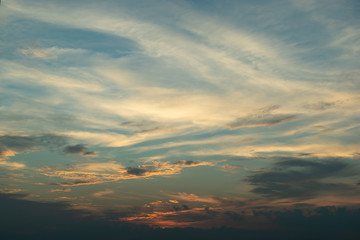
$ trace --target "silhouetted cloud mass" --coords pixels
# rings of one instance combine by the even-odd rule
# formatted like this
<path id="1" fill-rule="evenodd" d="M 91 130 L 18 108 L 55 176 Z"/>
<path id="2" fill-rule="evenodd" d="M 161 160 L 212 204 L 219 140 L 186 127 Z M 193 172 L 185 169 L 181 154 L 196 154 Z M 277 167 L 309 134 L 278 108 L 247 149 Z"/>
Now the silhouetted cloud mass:
<path id="1" fill-rule="evenodd" d="M 141 168 L 131 167 L 127 167 L 129 168 L 126 168 L 128 174 L 132 175 L 141 176 L 145 175 L 146 172 L 148 172 L 148 170 Z"/>
<path id="2" fill-rule="evenodd" d="M 251 184 L 255 186 L 252 191 L 256 193 L 271 197 L 284 198 L 292 197 L 305 199 L 314 197 L 321 194 L 332 193 L 344 193 L 358 190 L 354 185 L 345 183 L 334 183 L 330 181 L 324 181 L 328 178 L 344 178 L 348 176 L 351 165 L 340 159 L 329 159 L 325 160 L 313 159 L 308 159 L 286 158 L 274 164 L 273 168 L 251 175 L 248 179 Z"/>
<path id="3" fill-rule="evenodd" d="M 0 219 L 1 229 L 0 236 L 4 239 L 37 239 L 41 240 L 50 239 L 98 239 L 103 238 L 115 240 L 116 239 L 134 240 L 147 239 L 208 239 L 212 240 L 225 239 L 235 240 L 240 239 L 251 239 L 258 240 L 262 239 L 279 240 L 292 238 L 296 240 L 305 239 L 352 240 L 359 239 L 360 233 L 358 226 L 360 219 L 360 209 L 354 209 L 327 207 L 303 209 L 298 208 L 279 211 L 274 209 L 255 211 L 255 219 L 252 224 L 259 224 L 265 220 L 277 227 L 268 229 L 246 230 L 228 227 L 221 225 L 229 221 L 241 225 L 250 219 L 242 214 L 229 211 L 222 213 L 209 208 L 204 208 L 198 212 L 191 212 L 186 204 L 172 211 L 181 213 L 181 215 L 172 214 L 168 216 L 166 220 L 187 222 L 202 221 L 218 221 L 219 225 L 215 228 L 207 229 L 185 228 L 172 228 L 168 229 L 152 228 L 139 224 L 135 225 L 116 220 L 125 214 L 110 212 L 102 216 L 96 216 L 87 211 L 72 209 L 70 205 L 64 202 L 51 203 L 30 201 L 25 199 L 28 195 L 14 194 L 0 194 L 0 207 L 1 215 Z"/>

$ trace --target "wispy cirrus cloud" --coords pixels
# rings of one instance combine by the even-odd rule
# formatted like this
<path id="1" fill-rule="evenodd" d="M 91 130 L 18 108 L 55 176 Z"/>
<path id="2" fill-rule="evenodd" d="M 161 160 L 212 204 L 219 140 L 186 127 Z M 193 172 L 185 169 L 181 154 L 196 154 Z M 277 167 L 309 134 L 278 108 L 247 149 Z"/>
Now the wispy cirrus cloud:
<path id="1" fill-rule="evenodd" d="M 54 60 L 58 59 L 59 55 L 68 54 L 77 54 L 86 52 L 85 50 L 81 49 L 61 48 L 55 47 L 47 48 L 33 47 L 29 47 L 24 49 L 19 49 L 19 52 L 30 58 L 37 58 L 42 59 L 49 60 L 53 59 Z"/>
<path id="2" fill-rule="evenodd" d="M 228 124 L 227 126 L 232 129 L 244 127 L 267 127 L 283 123 L 284 122 L 292 120 L 298 117 L 297 116 L 296 114 L 276 114 L 270 113 L 273 111 L 279 108 L 281 106 L 277 105 L 272 105 L 274 106 L 270 106 L 259 109 L 256 113 L 240 118 L 238 118 L 234 121 Z"/>
<path id="3" fill-rule="evenodd" d="M 71 189 L 69 188 L 57 188 L 53 189 L 50 189 L 50 192 L 71 192 Z"/>

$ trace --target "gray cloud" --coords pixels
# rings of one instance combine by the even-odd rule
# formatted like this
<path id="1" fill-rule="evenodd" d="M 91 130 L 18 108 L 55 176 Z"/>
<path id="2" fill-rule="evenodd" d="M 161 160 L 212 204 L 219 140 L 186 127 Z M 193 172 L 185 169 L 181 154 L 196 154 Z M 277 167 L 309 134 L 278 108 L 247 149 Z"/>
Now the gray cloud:
<path id="1" fill-rule="evenodd" d="M 138 121 L 128 121 L 120 123 L 120 126 L 134 132 L 135 133 L 145 133 L 154 132 L 162 129 L 166 127 L 162 126 L 160 126 L 160 124 L 154 121 L 144 120 L 140 120 Z"/>
<path id="2" fill-rule="evenodd" d="M 176 211 L 180 211 L 189 210 L 190 209 L 188 205 L 184 204 L 181 205 L 177 204 L 179 205 L 173 205 L 173 209 Z"/>
<path id="3" fill-rule="evenodd" d="M 244 170 L 248 170 L 248 168 L 244 166 L 238 165 L 230 165 L 226 164 L 226 165 L 221 166 L 222 170 L 228 172 L 232 173 L 236 173 Z"/>
<path id="4" fill-rule="evenodd" d="M 126 169 L 128 174 L 133 175 L 139 176 L 143 176 L 147 171 L 148 173 L 148 170 L 141 168 L 131 167 L 127 167 Z"/>
<path id="5" fill-rule="evenodd" d="M 77 154 L 85 156 L 94 156 L 97 154 L 93 151 L 89 151 L 89 150 L 85 145 L 81 144 L 76 144 L 78 145 L 69 145 L 65 147 L 64 146 L 63 152 L 67 154 Z"/>
<path id="6" fill-rule="evenodd" d="M 283 123 L 284 122 L 289 121 L 294 119 L 298 116 L 294 114 L 272 114 L 271 112 L 281 107 L 278 105 L 272 105 L 257 110 L 256 113 L 248 115 L 248 116 L 240 118 L 238 118 L 232 122 L 227 125 L 228 128 L 233 129 L 245 127 L 267 127 Z"/>
<path id="7" fill-rule="evenodd" d="M 70 188 L 70 186 L 85 185 L 91 184 L 94 182 L 92 181 L 87 181 L 79 180 L 75 180 L 77 181 L 69 182 L 55 183 L 51 183 L 51 185 L 65 186 L 69 186 Z"/>
<path id="8" fill-rule="evenodd" d="M 37 136 L 12 136 L 8 135 L 0 136 L 0 157 L 5 155 L 6 151 L 24 152 L 37 150 L 42 147 L 53 148 L 61 147 L 67 143 L 67 137 L 49 134 L 45 135 Z"/>
<path id="9" fill-rule="evenodd" d="M 291 114 L 267 114 L 263 115 L 252 115 L 242 118 L 238 118 L 234 121 L 228 124 L 227 126 L 232 129 L 234 129 L 244 127 L 267 127 L 283 123 L 284 122 L 289 121 L 294 119 L 298 116 L 297 115 Z"/>
<path id="10" fill-rule="evenodd" d="M 96 156 L 96 153 L 88 150 L 86 146 L 82 144 L 72 145 L 68 145 L 69 138 L 62 136 L 51 134 L 45 134 L 47 135 L 33 136 L 18 136 L 8 135 L 0 136 L 0 157 L 5 158 L 14 154 L 41 150 L 43 148 L 51 149 L 52 150 L 56 149 L 63 148 L 63 152 L 67 154 L 79 154 L 85 156 Z"/>
<path id="11" fill-rule="evenodd" d="M 173 163 L 176 165 L 186 165 L 190 166 L 193 165 L 195 165 L 199 162 L 188 160 L 181 160 Z"/>
<path id="12" fill-rule="evenodd" d="M 320 102 L 309 104 L 304 105 L 304 108 L 312 110 L 322 111 L 333 107 L 339 104 L 340 103 L 339 101 L 335 101 L 331 102 L 320 101 Z"/>
<path id="13" fill-rule="evenodd" d="M 355 174 L 349 170 L 351 166 L 343 160 L 337 159 L 330 159 L 324 160 L 312 159 L 284 158 L 275 164 L 270 170 L 254 174 L 248 178 L 249 182 L 256 187 L 252 191 L 269 197 L 284 198 L 295 198 L 306 199 L 323 194 L 330 193 L 348 193 L 355 189 L 353 185 L 341 183 L 335 183 L 332 181 L 326 181 L 327 178 L 332 178 L 334 179 L 347 177 L 348 175 Z"/>

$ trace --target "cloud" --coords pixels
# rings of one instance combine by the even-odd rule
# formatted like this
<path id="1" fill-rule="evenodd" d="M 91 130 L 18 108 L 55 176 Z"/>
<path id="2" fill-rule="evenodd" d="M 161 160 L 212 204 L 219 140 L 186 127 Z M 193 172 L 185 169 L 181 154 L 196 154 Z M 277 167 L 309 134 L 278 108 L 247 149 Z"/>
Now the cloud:
<path id="1" fill-rule="evenodd" d="M 120 236 L 124 239 L 184 239 L 184 235 L 190 239 L 237 239 L 241 236 L 246 239 L 308 239 L 310 235 L 317 238 L 333 240 L 338 239 L 357 239 L 360 234 L 358 227 L 358 220 L 360 216 L 359 208 L 328 207 L 312 208 L 278 209 L 257 210 L 253 216 L 249 216 L 239 213 L 208 207 L 197 208 L 185 207 L 180 204 L 175 204 L 159 201 L 147 204 L 143 207 L 132 213 L 117 213 L 97 215 L 88 206 L 72 205 L 63 201 L 57 203 L 51 202 L 37 202 L 24 199 L 27 195 L 13 194 L 0 194 L 0 223 L 2 227 L 2 236 L 8 239 L 50 239 L 55 236 L 59 239 L 78 239 L 78 235 L 88 239 L 96 239 L 100 236 L 107 239 L 111 239 L 115 236 Z M 149 226 L 168 228 L 164 229 L 147 227 L 145 223 Z M 127 222 L 140 223 L 135 225 Z M 128 214 L 133 214 L 133 216 L 125 216 Z M 179 206 L 178 210 L 173 208 Z"/>
<path id="2" fill-rule="evenodd" d="M 201 196 L 191 193 L 180 192 L 176 194 L 166 194 L 170 197 L 174 199 L 179 202 L 195 203 L 195 204 L 199 203 L 203 203 L 210 204 L 208 205 L 219 209 L 234 210 L 239 210 L 239 209 L 243 210 L 246 208 L 250 209 L 253 205 L 254 201 L 252 200 L 247 199 L 239 197 L 221 197 L 213 195 L 205 195 Z"/>
<path id="3" fill-rule="evenodd" d="M 76 145 L 72 145 L 66 146 L 64 147 L 63 152 L 67 154 L 77 154 L 85 156 L 97 157 L 96 152 L 92 151 L 89 151 L 87 147 L 83 144 L 78 144 Z"/>
<path id="4" fill-rule="evenodd" d="M 94 193 L 93 195 L 92 193 L 92 196 L 97 197 L 103 197 L 105 195 L 113 194 L 114 192 L 114 191 L 110 189 L 106 189 L 106 190 Z"/>
<path id="5" fill-rule="evenodd" d="M 205 161 L 201 161 L 185 160 L 180 160 L 178 161 L 173 163 L 174 165 L 183 167 L 187 167 L 202 166 L 213 166 L 216 164 L 211 162 Z"/>
<path id="6" fill-rule="evenodd" d="M 50 192 L 71 192 L 71 189 L 69 188 L 58 188 L 54 189 L 50 189 Z"/>
<path id="7" fill-rule="evenodd" d="M 250 170 L 247 167 L 238 165 L 231 165 L 225 164 L 227 165 L 222 165 L 221 167 L 223 171 L 234 173 L 236 173 L 240 171 L 246 170 Z"/>
<path id="8" fill-rule="evenodd" d="M 278 141 L 278 138 L 272 139 L 273 141 L 264 143 L 247 145 L 239 147 L 239 146 L 230 144 L 226 145 L 221 145 L 210 147 L 206 149 L 202 149 L 186 152 L 187 155 L 198 156 L 228 155 L 242 157 L 263 157 L 284 155 L 285 156 L 302 156 L 306 155 L 316 157 L 337 157 L 341 158 L 345 157 L 350 158 L 356 157 L 357 146 L 356 144 L 348 143 L 344 144 L 340 142 L 323 142 L 318 141 L 319 139 L 315 137 L 315 139 L 307 138 L 301 139 L 297 139 L 297 141 L 289 142 Z M 182 152 L 179 155 L 186 153 Z M 333 140 L 334 138 L 329 139 Z"/>
<path id="9" fill-rule="evenodd" d="M 2 160 L 0 160 L 0 166 L 2 166 L 11 170 L 16 170 L 26 168 L 26 165 L 22 163 L 15 162 L 11 162 Z"/>
<path id="10" fill-rule="evenodd" d="M 4 189 L 0 189 L 0 194 L 2 193 L 6 194 L 10 194 L 17 193 L 23 191 L 23 189 L 16 189 L 2 188 Z"/>
<path id="11" fill-rule="evenodd" d="M 322 111 L 325 110 L 332 108 L 342 103 L 340 102 L 342 101 L 330 101 L 332 102 L 324 101 L 320 101 L 320 102 L 309 104 L 304 105 L 304 108 L 312 110 Z"/>
<path id="12" fill-rule="evenodd" d="M 67 154 L 79 154 L 85 156 L 90 156 L 94 157 L 97 156 L 95 152 L 91 151 L 88 151 L 88 149 L 85 145 L 81 144 L 73 145 L 66 145 L 70 139 L 64 136 L 51 134 L 44 134 L 46 135 L 24 136 L 4 135 L 0 136 L 0 165 L 11 170 L 14 170 L 26 168 L 26 164 L 17 162 L 13 162 L 7 161 L 8 158 L 17 155 L 15 154 L 26 153 L 43 150 L 45 148 L 52 150 L 57 149 L 63 147 L 63 152 Z"/>
<path id="13" fill-rule="evenodd" d="M 35 136 L 24 136 L 4 135 L 0 136 L 0 165 L 11 170 L 14 170 L 26 168 L 26 164 L 17 162 L 13 162 L 7 161 L 8 158 L 20 153 L 27 153 L 35 151 L 40 151 L 44 147 L 51 149 L 60 147 L 64 145 L 68 141 L 67 137 L 50 134 Z"/>
<path id="14" fill-rule="evenodd" d="M 194 194 L 180 193 L 176 195 L 169 195 L 170 197 L 174 197 L 179 200 L 158 201 L 147 204 L 143 207 L 135 209 L 129 216 L 121 218 L 121 220 L 139 224 L 140 223 L 146 224 L 154 227 L 171 228 L 181 227 L 179 228 L 189 227 L 205 229 L 212 228 L 217 228 L 223 226 L 247 229 L 264 229 L 273 227 L 275 225 L 271 223 L 271 219 L 264 220 L 263 217 L 254 217 L 254 214 L 249 214 L 249 210 L 247 213 L 240 208 L 244 204 L 240 204 L 240 199 L 218 198 L 214 196 L 198 196 Z M 199 207 L 199 202 L 203 206 Z M 196 204 L 196 207 L 190 206 Z M 265 222 L 268 224 L 260 224 Z"/>
<path id="15" fill-rule="evenodd" d="M 169 148 L 173 148 L 185 146 L 207 145 L 215 145 L 219 143 L 219 142 L 226 143 L 232 143 L 236 142 L 238 144 L 244 144 L 252 142 L 255 140 L 253 137 L 244 137 L 244 135 L 239 136 L 237 135 L 225 135 L 223 136 L 219 136 L 202 139 L 187 141 L 170 142 L 166 142 L 161 144 L 156 144 L 148 146 L 141 147 L 135 146 L 137 147 L 133 149 L 136 151 L 142 152 L 143 151 L 149 151 L 157 149 Z"/>
<path id="16" fill-rule="evenodd" d="M 175 195 L 168 195 L 176 199 L 189 202 L 199 202 L 206 203 L 219 204 L 220 202 L 220 200 L 213 196 L 203 196 L 201 197 L 194 194 L 183 193 L 179 193 Z"/>
<path id="17" fill-rule="evenodd" d="M 243 118 L 238 118 L 234 121 L 230 123 L 227 125 L 230 129 L 234 129 L 244 127 L 268 127 L 276 125 L 295 119 L 298 115 L 288 114 L 267 114 L 265 115 L 259 116 L 255 115 L 251 115 Z"/>
<path id="18" fill-rule="evenodd" d="M 31 82 L 45 91 L 50 91 L 52 101 L 43 101 L 50 111 L 59 112 L 55 106 L 63 104 L 69 107 L 68 112 L 76 112 L 81 120 L 81 125 L 72 125 L 62 128 L 50 121 L 45 122 L 60 132 L 65 128 L 76 138 L 80 139 L 90 145 L 95 144 L 110 147 L 123 147 L 152 140 L 195 133 L 223 131 L 223 125 L 233 129 L 248 127 L 272 126 L 296 119 L 299 107 L 305 104 L 303 95 L 294 93 L 301 92 L 306 94 L 306 102 L 344 94 L 328 87 L 320 88 L 316 86 L 317 80 L 325 74 L 303 67 L 293 60 L 299 56 L 298 43 L 285 43 L 281 37 L 263 35 L 263 29 L 248 31 L 244 28 L 230 24 L 225 19 L 212 17 L 201 11 L 180 7 L 175 4 L 167 3 L 163 6 L 180 18 L 165 25 L 157 19 L 150 20 L 128 12 L 129 8 L 112 3 L 114 8 L 124 14 L 110 13 L 105 5 L 95 9 L 92 5 L 82 6 L 80 10 L 58 3 L 28 6 L 21 1 L 10 3 L 9 8 L 30 20 L 36 19 L 48 24 L 53 24 L 80 31 L 91 31 L 99 36 L 111 35 L 115 38 L 124 38 L 139 45 L 134 54 L 134 48 L 128 49 L 129 56 L 125 57 L 113 58 L 103 52 L 96 52 L 89 60 L 79 61 L 82 65 L 43 68 L 38 66 L 25 67 L 20 64 L 3 64 L 5 76 L 19 86 L 23 86 L 24 82 Z M 252 110 L 268 102 L 272 104 L 282 104 L 281 112 L 266 111 L 255 114 Z M 56 52 L 63 48 L 46 47 L 29 49 L 21 47 L 29 52 Z M 161 145 L 164 147 L 193 147 L 190 141 Z M 69 21 L 70 17 L 62 16 L 57 9 L 62 9 L 70 15 L 78 18 L 76 22 Z M 30 91 L 26 91 L 28 100 L 33 96 Z M 72 47 L 77 49 L 81 47 L 74 42 Z M 264 138 L 271 142 L 269 135 L 265 134 Z M 113 48 L 111 52 L 119 52 L 119 48 Z M 335 120 L 345 115 L 338 114 Z M 303 81 L 303 79 L 314 79 L 314 81 Z M 199 144 L 209 144 L 199 140 Z M 140 62 L 147 67 L 138 66 Z M 17 97 L 14 102 L 21 102 Z M 185 11 L 187 15 L 178 14 Z M 78 104 L 73 105 L 74 99 Z"/>
<path id="19" fill-rule="evenodd" d="M 10 156 L 13 156 L 18 153 L 25 153 L 33 151 L 37 151 L 44 147 L 53 148 L 60 147 L 66 144 L 67 138 L 63 136 L 48 134 L 46 135 L 34 136 L 16 136 L 6 135 L 0 136 L 0 157 L 6 158 Z"/>
<path id="20" fill-rule="evenodd" d="M 181 227 L 179 228 L 189 227 L 206 229 L 209 228 L 216 228 L 224 226 L 241 229 L 261 231 L 266 230 L 284 229 L 285 226 L 291 226 L 288 230 L 296 228 L 303 229 L 304 225 L 300 226 L 296 226 L 296 222 L 291 221 L 297 219 L 302 219 L 300 224 L 312 221 L 314 225 L 318 218 L 318 224 L 326 224 L 325 218 L 332 216 L 336 220 L 335 215 L 339 216 L 342 214 L 336 215 L 338 210 L 345 212 L 349 211 L 355 214 L 358 210 L 352 211 L 358 208 L 359 204 L 355 201 L 353 205 L 347 208 L 336 206 L 329 207 L 329 202 L 323 202 L 327 199 L 323 198 L 321 207 L 305 202 L 295 202 L 290 199 L 287 201 L 283 199 L 278 201 L 274 201 L 256 198 L 257 199 L 244 199 L 236 197 L 223 198 L 215 196 L 199 196 L 194 194 L 184 193 L 168 194 L 168 196 L 177 200 L 157 201 L 146 204 L 143 207 L 135 208 L 126 217 L 122 217 L 121 220 L 139 224 L 146 224 L 154 227 L 171 228 Z M 288 221 L 292 223 L 285 223 Z"/>
<path id="21" fill-rule="evenodd" d="M 356 50 L 358 31 L 353 22 L 354 14 L 341 14 L 344 8 L 356 9 L 348 1 L 312 9 L 311 15 L 293 8 L 291 2 L 271 3 L 248 1 L 229 1 L 225 4 L 199 4 L 192 0 L 186 7 L 178 7 L 179 1 L 162 1 L 160 5 L 152 1 L 140 1 L 135 7 L 128 1 L 108 1 L 105 5 L 75 0 L 70 5 L 58 0 L 50 1 L 39 0 L 31 4 L 23 0 L 14 0 L 4 4 L 4 40 L 0 48 L 7 50 L 8 35 L 15 39 L 30 39 L 44 35 L 47 43 L 57 47 L 31 48 L 19 47 L 26 57 L 5 54 L 1 64 L 0 102 L 4 102 L 0 115 L 5 111 L 22 114 L 1 117 L 2 128 L 11 133 L 53 129 L 60 134 L 65 130 L 76 138 L 84 140 L 88 145 L 67 143 L 59 148 L 69 154 L 89 155 L 92 144 L 123 149 L 104 148 L 106 158 L 95 160 L 108 161 L 108 156 L 120 162 L 96 163 L 76 162 L 68 156 L 63 163 L 48 162 L 54 166 L 42 172 L 61 185 L 72 186 L 180 174 L 185 167 L 210 166 L 210 163 L 194 161 L 185 154 L 200 153 L 202 160 L 225 158 L 219 154 L 253 157 L 250 165 L 257 169 L 275 159 L 261 160 L 261 156 L 271 156 L 283 154 L 316 156 L 349 156 L 357 149 L 358 113 L 356 106 L 320 112 L 330 108 L 331 99 L 338 99 L 349 94 L 356 95 L 357 77 L 354 71 L 354 90 L 335 89 L 331 82 L 335 82 L 341 69 L 359 69 L 357 61 L 339 61 L 338 56 L 351 51 L 340 51 L 347 45 Z M 330 188 L 350 185 L 352 179 L 320 172 L 321 166 L 326 170 L 328 165 L 302 165 L 298 162 L 293 166 L 280 164 L 257 172 L 243 172 L 254 177 L 252 186 L 266 196 L 297 196 L 304 190 L 314 186 L 313 194 L 326 193 Z M 81 47 L 82 43 L 92 45 L 90 57 L 84 56 L 71 62 L 53 61 L 44 62 L 40 59 L 61 59 L 60 46 Z M 177 148 L 168 153 L 169 162 L 153 162 L 131 166 L 124 166 L 126 159 L 136 159 L 150 155 L 134 150 L 152 145 L 151 154 L 163 155 L 166 147 Z M 190 211 L 177 205 L 178 212 L 184 211 L 183 223 L 189 226 L 194 219 L 210 219 L 221 211 L 212 208 Z M 112 34 L 113 39 L 126 39 L 138 45 L 125 50 L 114 47 L 106 51 L 95 46 L 105 41 L 87 41 L 104 38 Z M 208 195 L 202 196 L 195 192 L 195 196 L 182 194 L 193 204 L 214 204 L 222 206 L 224 201 Z M 349 129 L 333 134 L 312 130 L 301 131 L 307 126 L 314 126 L 332 120 L 334 129 Z M 314 23 L 322 18 L 322 9 L 337 9 L 342 10 L 326 20 L 326 24 L 314 29 Z M 9 158 L 19 152 L 25 152 L 44 147 L 44 145 L 20 149 L 8 148 L 0 151 L 3 158 Z M 44 115 L 58 116 L 65 112 L 75 115 L 79 122 L 65 124 L 60 120 Z M 243 217 L 238 212 L 223 213 L 236 222 Z M 238 141 L 245 134 L 257 139 L 250 144 Z M 174 209 L 166 217 L 158 219 L 176 223 Z M 265 104 L 282 104 L 281 109 L 274 105 L 262 111 L 252 111 Z M 222 169 L 234 171 L 242 168 L 226 164 Z M 226 142 L 210 136 L 231 135 Z M 279 179 L 259 174 L 275 172 Z M 320 111 L 315 113 L 308 111 L 304 104 Z M 19 36 L 18 32 L 30 33 L 26 38 Z M 308 1 L 297 5 L 309 5 L 316 1 Z M 300 179 L 290 179 L 291 172 Z M 286 136 L 288 129 L 297 130 Z M 329 41 L 336 46 L 325 46 Z M 233 130 L 223 129 L 226 124 Z M 116 58 L 107 52 L 117 53 Z M 282 127 L 260 128 L 278 125 Z M 31 120 L 26 116 L 37 116 Z M 134 145 L 132 151 L 127 146 Z M 224 176 L 230 174 L 216 173 Z M 317 174 L 321 177 L 313 178 Z"/>
<path id="22" fill-rule="evenodd" d="M 142 168 L 131 167 L 127 167 L 129 168 L 126 168 L 128 174 L 133 175 L 140 176 L 144 176 L 146 172 L 150 171 Z"/>
<path id="23" fill-rule="evenodd" d="M 147 120 L 148 121 L 143 120 L 139 120 L 137 121 L 127 121 L 120 123 L 121 127 L 123 127 L 132 131 L 135 133 L 137 133 L 144 134 L 158 131 L 162 131 L 170 127 L 164 126 L 165 125 L 153 121 Z"/>
<path id="24" fill-rule="evenodd" d="M 268 197 L 281 198 L 310 199 L 325 195 L 334 195 L 346 194 L 353 195 L 352 192 L 357 190 L 353 184 L 343 183 L 342 179 L 352 176 L 358 174 L 350 169 L 353 167 L 343 159 L 311 159 L 285 158 L 275 163 L 272 169 L 261 171 L 263 172 L 256 173 L 248 177 L 248 181 L 254 186 L 252 192 L 263 195 Z"/>
<path id="25" fill-rule="evenodd" d="M 136 88 L 135 94 L 131 91 L 127 91 L 127 98 L 118 98 L 108 102 L 105 96 L 91 96 L 99 103 L 99 110 L 108 110 L 112 113 L 127 118 L 130 122 L 142 115 L 145 120 L 158 120 L 162 123 L 181 119 L 185 122 L 191 121 L 197 125 L 215 125 L 228 123 L 230 117 L 239 111 L 248 112 L 247 105 L 259 105 L 260 100 L 255 100 L 262 93 L 252 97 L 247 96 L 254 93 L 251 88 L 259 89 L 268 88 L 275 89 L 275 93 L 292 91 L 294 86 L 299 86 L 291 81 L 283 82 L 284 76 L 273 76 L 273 62 L 290 63 L 288 54 L 283 54 L 283 50 L 292 48 L 277 41 L 254 32 L 232 26 L 225 21 L 201 14 L 193 9 L 181 8 L 175 4 L 165 4 L 173 11 L 186 11 L 188 16 L 171 23 L 178 27 L 182 30 L 177 32 L 177 28 L 169 28 L 158 22 L 148 21 L 130 14 L 126 14 L 126 8 L 118 7 L 119 11 L 124 10 L 123 14 L 110 14 L 104 7 L 96 8 L 89 6 L 83 7 L 80 16 L 78 11 L 67 6 L 44 4 L 44 6 L 31 6 L 31 11 L 20 2 L 10 4 L 11 8 L 29 17 L 46 22 L 56 23 L 70 28 L 87 29 L 130 39 L 141 46 L 142 54 L 151 58 L 153 66 L 159 61 L 162 67 L 153 72 L 169 72 L 174 69 L 180 71 L 184 70 L 197 82 L 205 82 L 209 85 L 214 85 L 227 90 L 224 94 L 217 96 L 208 92 L 201 97 L 198 92 L 194 94 L 184 94 L 183 89 L 174 89 L 164 87 L 169 81 L 156 84 L 158 90 L 176 93 L 171 95 L 165 94 L 152 94 L 141 92 Z M 92 101 L 87 101 L 89 96 L 80 95 L 73 91 L 73 96 L 89 110 Z M 57 13 L 58 8 L 64 9 L 70 15 L 79 18 L 76 23 Z M 119 69 L 124 70 L 126 66 L 117 66 L 113 66 L 102 71 L 112 75 L 110 70 Z M 124 80 L 116 74 L 116 86 L 120 85 Z M 143 77 L 151 79 L 155 76 L 142 72 Z M 232 108 L 233 104 L 239 104 L 246 101 L 237 109 Z M 103 80 L 105 84 L 113 81 L 108 77 Z M 266 119 L 273 124 L 280 119 Z M 156 128 L 146 128 L 140 131 L 147 131 L 156 130 Z M 236 86 L 234 90 L 228 92 L 229 86 Z M 143 80 L 142 89 L 149 87 Z M 106 65 L 105 61 L 98 60 L 101 64 Z M 129 86 L 132 91 L 135 84 Z M 243 92 L 239 98 L 239 89 Z M 199 38 L 206 41 L 198 42 Z M 266 81 L 271 79 L 271 85 Z M 191 35 L 183 33 L 189 31 Z M 275 46 L 272 42 L 279 42 Z M 292 64 L 292 68 L 299 65 Z M 103 65 L 96 68 L 102 69 Z M 277 98 L 274 102 L 280 102 Z M 256 69 L 261 66 L 261 70 Z"/>
<path id="26" fill-rule="evenodd" d="M 281 107 L 278 105 L 271 105 L 258 109 L 255 114 L 250 114 L 247 116 L 239 118 L 232 122 L 227 125 L 230 129 L 233 129 L 245 127 L 267 127 L 283 123 L 284 122 L 289 121 L 294 119 L 298 116 L 294 114 L 272 114 L 271 112 Z"/>
<path id="27" fill-rule="evenodd" d="M 19 49 L 19 52 L 26 56 L 30 58 L 49 60 L 54 60 L 58 59 L 59 56 L 66 54 L 78 54 L 85 53 L 86 51 L 82 49 L 61 48 L 55 47 L 45 48 L 35 47 L 30 47 L 23 49 Z"/>
<path id="28" fill-rule="evenodd" d="M 179 174 L 183 168 L 202 166 L 214 166 L 215 164 L 211 162 L 195 162 L 185 165 L 186 162 L 176 163 L 156 161 L 134 167 L 125 167 L 114 161 L 100 163 L 90 163 L 74 165 L 63 170 L 48 168 L 42 168 L 37 170 L 43 175 L 51 177 L 59 177 L 66 180 L 72 180 L 68 182 L 53 183 L 54 185 L 67 186 L 97 184 L 122 180 L 144 178 L 148 178 L 158 176 L 169 176 Z"/>

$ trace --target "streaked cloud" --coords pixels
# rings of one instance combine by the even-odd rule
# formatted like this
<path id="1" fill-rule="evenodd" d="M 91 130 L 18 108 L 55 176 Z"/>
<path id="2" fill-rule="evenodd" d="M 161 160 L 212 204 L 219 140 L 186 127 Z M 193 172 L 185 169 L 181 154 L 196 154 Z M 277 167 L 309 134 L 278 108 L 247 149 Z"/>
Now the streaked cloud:
<path id="1" fill-rule="evenodd" d="M 295 114 L 274 114 L 270 113 L 274 110 L 275 110 L 279 108 L 278 104 L 273 106 L 271 106 L 260 109 L 257 113 L 248 115 L 248 116 L 242 118 L 238 118 L 234 121 L 228 124 L 227 126 L 232 129 L 243 127 L 267 127 L 283 123 L 284 122 L 292 120 L 296 118 L 298 116 Z"/>
<path id="2" fill-rule="evenodd" d="M 341 102 L 340 101 L 328 102 L 321 101 L 316 103 L 304 105 L 304 107 L 312 110 L 320 110 L 320 111 L 328 109 L 336 106 L 341 104 Z"/>
<path id="3" fill-rule="evenodd" d="M 179 193 L 176 195 L 170 195 L 175 198 L 183 201 L 192 202 L 196 202 L 211 203 L 215 203 L 215 204 L 220 202 L 220 200 L 213 197 L 214 196 L 204 197 L 200 197 L 194 194 L 183 193 Z"/>
<path id="4" fill-rule="evenodd" d="M 2 166 L 9 169 L 10 170 L 14 170 L 26 168 L 26 165 L 22 163 L 17 162 L 13 162 L 0 160 L 0 166 Z"/>
<path id="5" fill-rule="evenodd" d="M 71 192 L 71 189 L 69 188 L 57 188 L 53 189 L 50 189 L 50 192 Z"/>
<path id="6" fill-rule="evenodd" d="M 0 193 L 10 194 L 17 193 L 23 191 L 23 189 L 16 189 L 2 188 L 1 190 L 0 188 Z"/>
<path id="7" fill-rule="evenodd" d="M 239 118 L 235 120 L 235 121 L 228 124 L 228 127 L 232 129 L 243 127 L 264 127 L 276 125 L 284 122 L 292 120 L 296 118 L 296 115 L 292 115 L 280 114 L 276 115 L 268 114 L 269 115 L 259 116 L 251 116 L 243 118 Z"/>
<path id="8" fill-rule="evenodd" d="M 58 59 L 59 55 L 68 54 L 75 54 L 84 53 L 85 51 L 86 50 L 78 49 L 61 48 L 53 47 L 49 48 L 29 47 L 24 49 L 19 49 L 19 53 L 20 52 L 30 58 L 37 58 L 49 60 L 54 59 Z"/>

